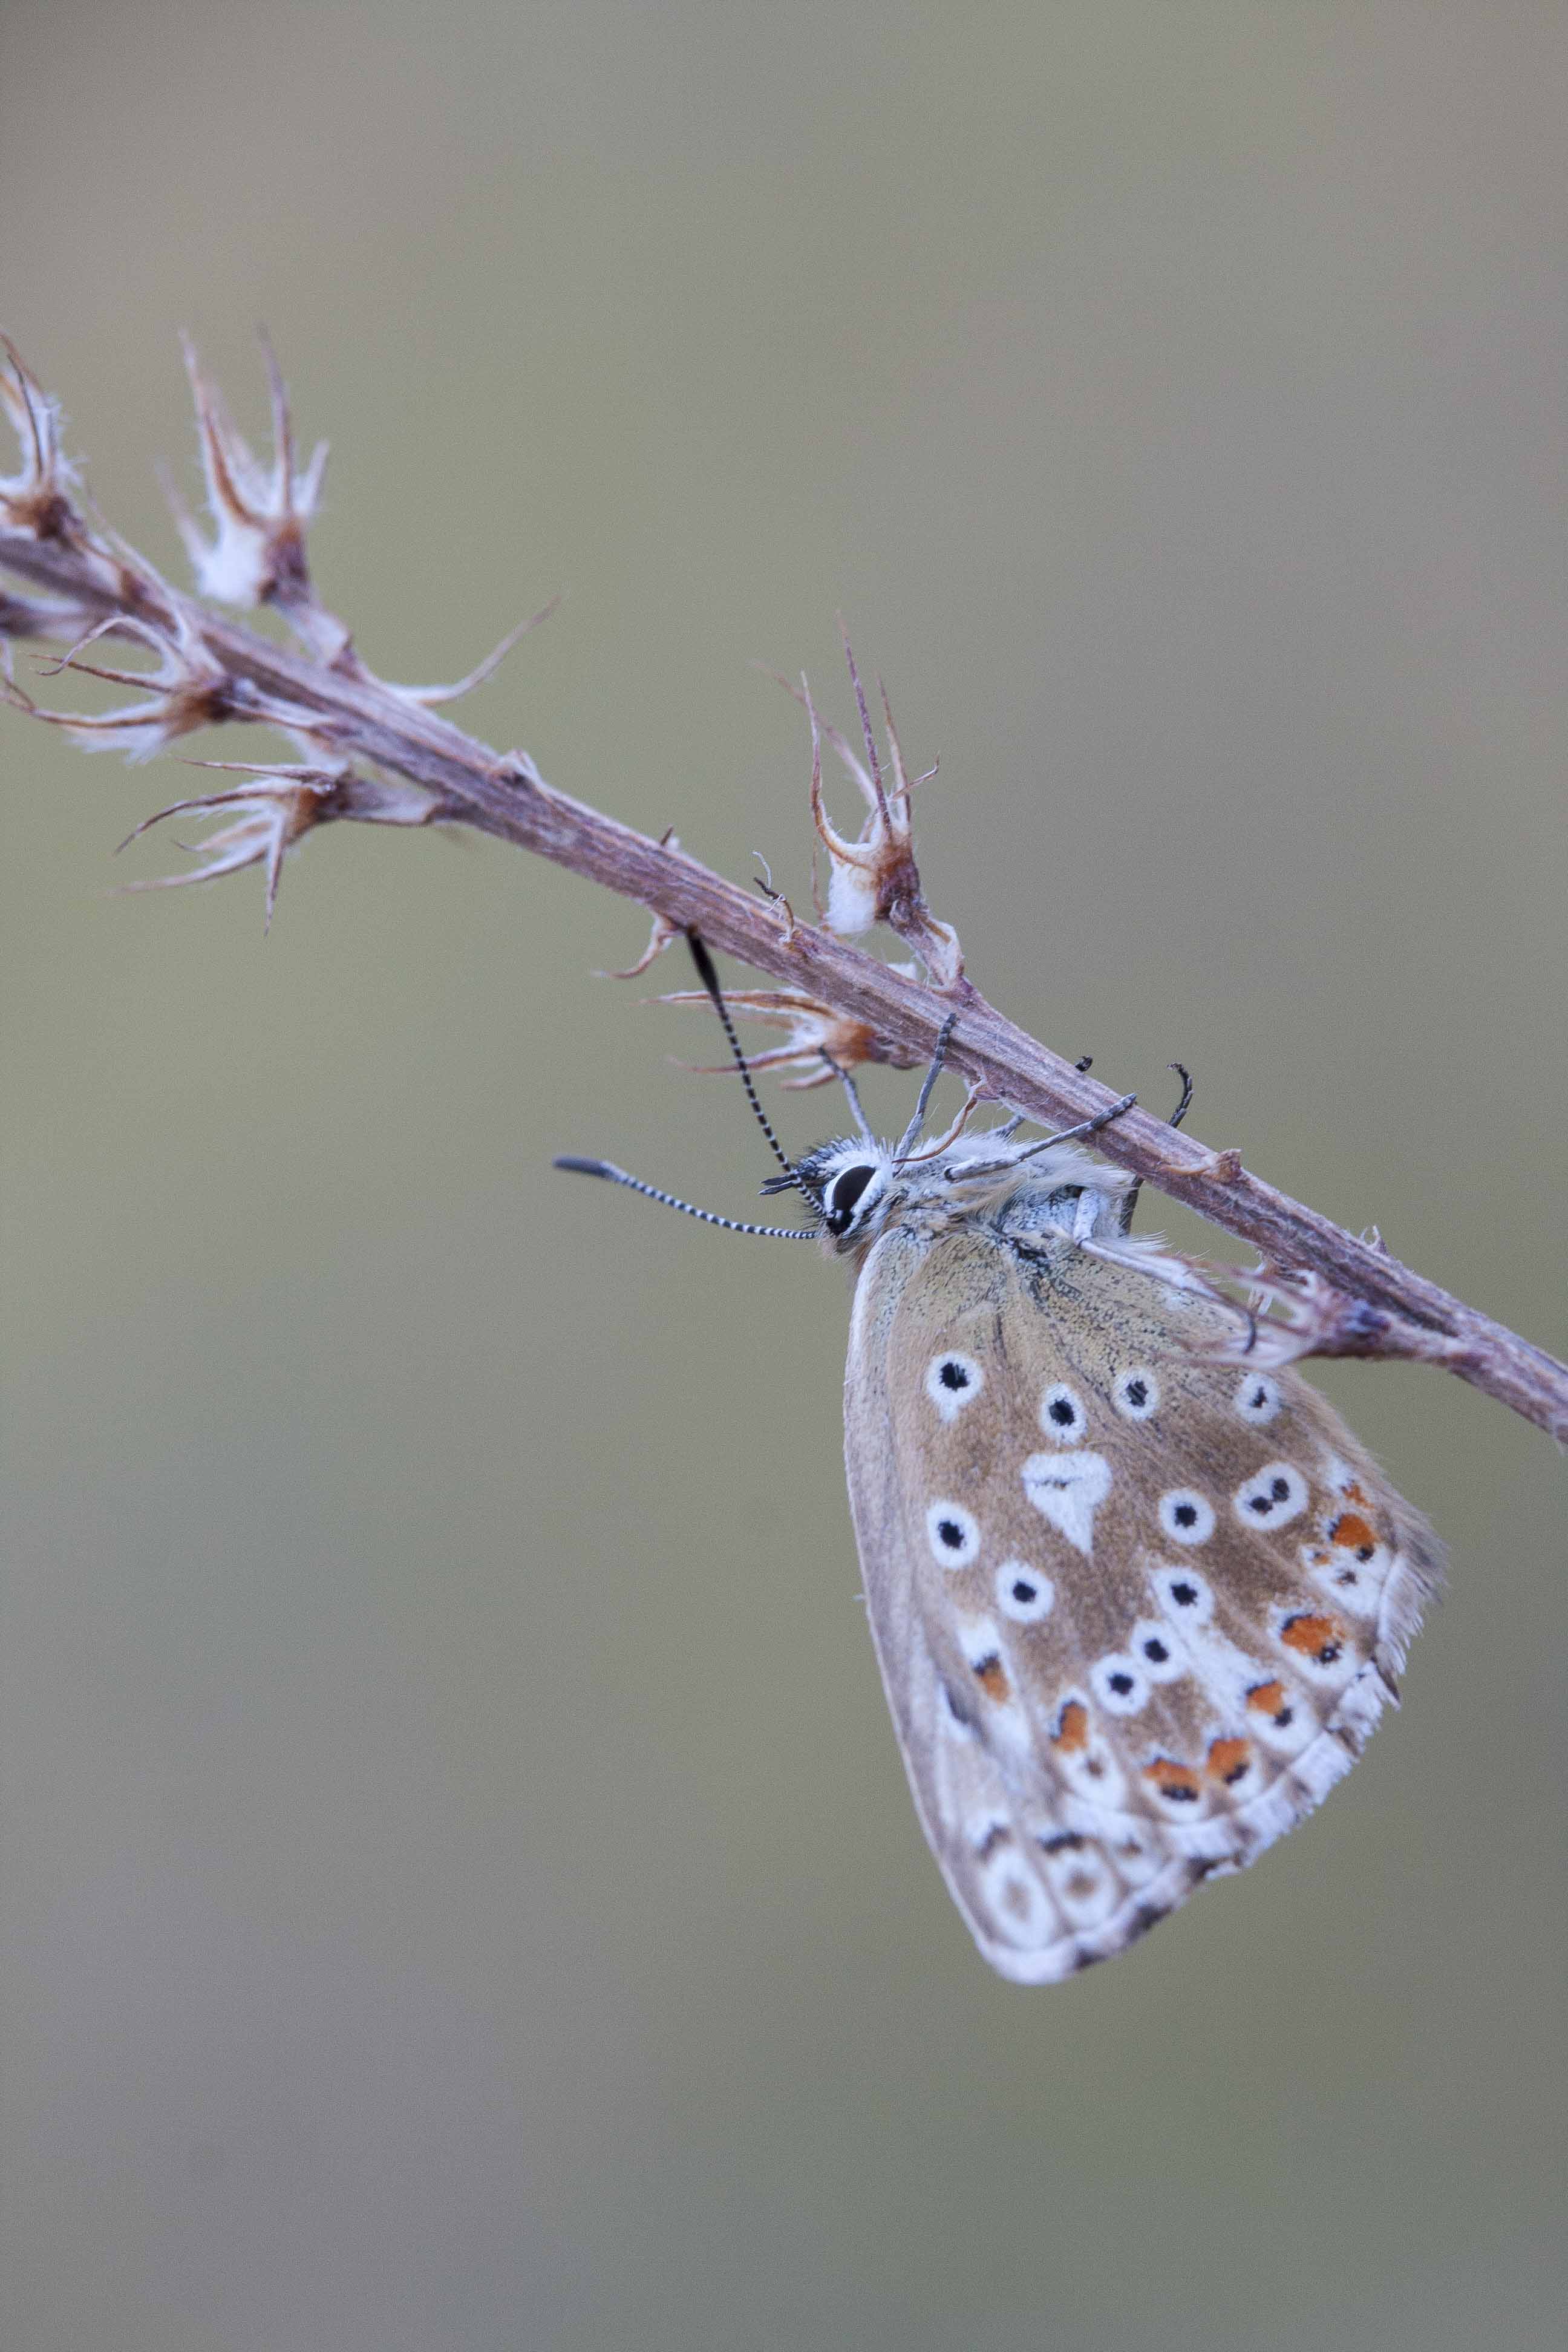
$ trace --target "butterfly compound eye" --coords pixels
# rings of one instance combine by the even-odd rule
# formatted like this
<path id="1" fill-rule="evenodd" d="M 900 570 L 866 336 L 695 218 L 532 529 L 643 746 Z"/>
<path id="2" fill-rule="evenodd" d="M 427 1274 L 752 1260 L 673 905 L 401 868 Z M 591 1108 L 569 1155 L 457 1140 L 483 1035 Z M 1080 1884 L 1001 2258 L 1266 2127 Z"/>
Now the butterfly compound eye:
<path id="1" fill-rule="evenodd" d="M 846 1232 L 852 1219 L 855 1208 L 876 1172 L 875 1165 L 859 1163 L 843 1170 L 835 1179 L 829 1189 L 825 1204 L 824 1216 L 828 1229 L 837 1235 Z"/>

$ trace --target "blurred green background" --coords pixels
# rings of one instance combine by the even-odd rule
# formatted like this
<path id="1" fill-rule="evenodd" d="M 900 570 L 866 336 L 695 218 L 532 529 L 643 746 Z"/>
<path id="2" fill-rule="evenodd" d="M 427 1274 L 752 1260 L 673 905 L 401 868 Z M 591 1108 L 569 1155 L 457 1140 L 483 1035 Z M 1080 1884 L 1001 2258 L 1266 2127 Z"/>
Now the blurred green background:
<path id="1" fill-rule="evenodd" d="M 164 898 L 110 898 L 111 881 L 180 865 L 166 839 L 108 858 L 133 821 L 201 781 L 170 763 L 144 775 L 5 719 L 7 1512 L 2 2326 L 17 2352 L 563 2352 L 1541 2346 L 1563 2325 L 1563 1474 L 1549 1443 L 1458 1383 L 1407 1369 L 1331 1366 L 1322 1381 L 1453 1547 L 1452 1594 L 1414 1654 L 1406 1706 L 1321 1816 L 1115 1965 L 1035 1994 L 996 1981 L 974 1955 L 919 1837 L 866 1639 L 839 1462 L 844 1285 L 806 1254 L 734 1243 L 549 1171 L 553 1150 L 600 1151 L 742 1215 L 768 1163 L 732 1087 L 671 1070 L 710 1043 L 696 1019 L 591 975 L 641 949 L 637 910 L 494 845 L 341 830 L 291 864 L 269 940 L 257 877 Z M 334 443 L 317 575 L 384 675 L 450 677 L 558 589 L 565 606 L 458 716 L 581 795 L 742 877 L 759 850 L 804 902 L 808 746 L 798 711 L 747 662 L 799 669 L 843 720 L 834 612 L 887 679 L 911 760 L 942 766 L 920 803 L 926 883 L 995 1001 L 1108 1080 L 1163 1100 L 1173 1055 L 1197 1071 L 1196 1131 L 1540 1339 L 1561 1347 L 1561 856 L 1564 16 L 1556 5 L 658 5 L 7 0 L 0 60 L 6 322 L 66 406 L 108 514 L 184 577 L 151 468 L 161 453 L 195 481 L 175 329 L 189 326 L 248 426 L 264 423 L 253 321 L 271 327 L 309 438 Z M 793 1144 L 837 1122 L 826 1098 L 782 1097 Z M 901 1123 L 912 1082 L 879 1075 L 873 1114 Z"/>

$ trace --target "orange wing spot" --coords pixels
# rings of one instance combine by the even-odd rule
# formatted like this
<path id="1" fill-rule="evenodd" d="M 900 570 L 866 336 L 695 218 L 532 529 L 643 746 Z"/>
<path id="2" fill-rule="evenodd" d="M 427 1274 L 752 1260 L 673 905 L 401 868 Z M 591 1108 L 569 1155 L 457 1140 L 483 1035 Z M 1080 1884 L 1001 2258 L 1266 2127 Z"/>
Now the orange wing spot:
<path id="1" fill-rule="evenodd" d="M 1278 1727 L 1282 1727 L 1288 1722 L 1289 1712 L 1285 1687 L 1279 1680 L 1272 1680 L 1252 1687 L 1247 1694 L 1248 1706 L 1272 1718 Z"/>
<path id="2" fill-rule="evenodd" d="M 998 1704 L 1005 1704 L 1011 1695 L 1011 1685 L 999 1656 L 994 1653 L 973 1667 L 976 1677 L 988 1696 Z"/>
<path id="3" fill-rule="evenodd" d="M 1323 1665 L 1333 1664 L 1342 1654 L 1345 1633 L 1339 1622 L 1329 1616 L 1302 1613 L 1289 1618 L 1281 1628 L 1280 1640 L 1289 1647 Z"/>
<path id="4" fill-rule="evenodd" d="M 1073 1699 L 1063 1707 L 1058 1729 L 1054 1736 L 1053 1744 L 1066 1753 L 1078 1753 L 1087 1747 L 1089 1738 L 1089 1721 L 1087 1709 L 1081 1702 Z"/>
<path id="5" fill-rule="evenodd" d="M 1341 1490 L 1348 1502 L 1366 1507 L 1371 1507 L 1371 1499 L 1355 1479 L 1352 1478 L 1346 1482 Z"/>
<path id="6" fill-rule="evenodd" d="M 1144 1768 L 1144 1774 L 1165 1797 L 1184 1801 L 1195 1801 L 1200 1793 L 1198 1773 L 1191 1768 L 1162 1757 Z"/>
<path id="7" fill-rule="evenodd" d="M 1231 1786 L 1244 1777 L 1249 1766 L 1251 1756 L 1250 1744 L 1246 1740 L 1235 1738 L 1221 1738 L 1211 1742 L 1206 1759 L 1206 1769 L 1210 1775 Z"/>
<path id="8" fill-rule="evenodd" d="M 1362 1560 L 1371 1559 L 1377 1548 L 1378 1538 L 1375 1531 L 1366 1519 L 1358 1513 L 1352 1511 L 1342 1514 L 1328 1529 L 1329 1541 L 1338 1547 L 1353 1550 Z"/>

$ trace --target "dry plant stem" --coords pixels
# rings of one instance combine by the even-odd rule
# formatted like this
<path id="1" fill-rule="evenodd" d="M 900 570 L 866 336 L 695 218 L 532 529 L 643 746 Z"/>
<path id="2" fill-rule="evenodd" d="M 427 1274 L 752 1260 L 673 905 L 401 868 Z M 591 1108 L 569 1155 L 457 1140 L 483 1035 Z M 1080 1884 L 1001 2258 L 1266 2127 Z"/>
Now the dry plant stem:
<path id="1" fill-rule="evenodd" d="M 499 754 L 395 689 L 363 675 L 354 658 L 330 667 L 221 617 L 196 600 L 163 592 L 214 663 L 265 702 L 310 715 L 310 738 L 325 752 L 370 761 L 437 794 L 442 816 L 466 823 L 635 900 L 673 927 L 697 929 L 711 945 L 872 1028 L 883 1041 L 927 1058 L 947 1013 L 960 1013 L 948 1054 L 952 1066 L 995 1097 L 1051 1127 L 1070 1125 L 1108 1108 L 1115 1097 L 1006 1020 L 963 977 L 943 991 L 925 985 L 704 867 L 672 843 L 657 842 L 547 785 L 525 753 Z M 1097 1136 L 1103 1155 L 1257 1248 L 1273 1267 L 1312 1270 L 1334 1294 L 1321 1308 L 1311 1353 L 1408 1358 L 1440 1364 L 1557 1437 L 1568 1442 L 1568 1367 L 1245 1170 L 1235 1151 L 1215 1152 L 1136 1108 Z M 92 623 L 136 612 L 133 572 L 121 600 L 70 540 L 0 532 L 0 564 Z M 45 609 L 14 598 L 0 607 L 14 635 L 51 635 Z"/>

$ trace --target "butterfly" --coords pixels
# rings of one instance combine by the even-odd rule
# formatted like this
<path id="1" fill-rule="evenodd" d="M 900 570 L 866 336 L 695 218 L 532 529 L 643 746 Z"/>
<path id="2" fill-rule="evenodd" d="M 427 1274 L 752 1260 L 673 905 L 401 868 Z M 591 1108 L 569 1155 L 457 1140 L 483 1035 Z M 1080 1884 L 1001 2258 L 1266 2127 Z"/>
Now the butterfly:
<path id="1" fill-rule="evenodd" d="M 1131 1102 L 1055 1138 L 1019 1143 L 1020 1121 L 920 1143 L 949 1023 L 909 1127 L 897 1144 L 872 1136 L 847 1074 L 838 1071 L 858 1129 L 790 1162 L 760 1107 L 705 948 L 691 940 L 700 975 L 722 1019 L 749 1097 L 784 1169 L 763 1191 L 795 1190 L 814 1213 L 806 1227 L 752 1225 L 696 1208 L 601 1160 L 561 1160 L 732 1231 L 821 1240 L 856 1277 L 844 1398 L 848 1492 L 873 1643 L 919 1818 L 953 1900 L 986 1961 L 1014 1982 L 1053 1982 L 1124 1949 L 1209 1877 L 1240 1870 L 1315 1806 L 1353 1764 L 1387 1704 L 1442 1565 L 1438 1543 L 1324 1400 L 1288 1367 L 1264 1372 L 1236 1360 L 1236 1320 L 1224 1303 L 1180 1283 L 1180 1263 L 1128 1230 L 1136 1184 L 1075 1147 Z"/>

